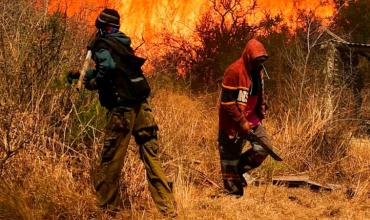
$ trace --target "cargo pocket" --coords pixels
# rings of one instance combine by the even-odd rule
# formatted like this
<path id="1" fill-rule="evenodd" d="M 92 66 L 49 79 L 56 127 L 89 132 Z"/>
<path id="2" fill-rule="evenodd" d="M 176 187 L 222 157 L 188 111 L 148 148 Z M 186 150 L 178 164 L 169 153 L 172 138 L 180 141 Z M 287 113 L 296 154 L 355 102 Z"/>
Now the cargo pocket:
<path id="1" fill-rule="evenodd" d="M 107 126 L 107 131 L 115 131 L 130 130 L 131 116 L 132 112 L 131 109 L 118 107 L 118 108 L 113 109 L 111 113 L 110 112 L 110 117 L 109 122 Z"/>
<path id="2" fill-rule="evenodd" d="M 141 104 L 140 109 L 137 116 L 135 123 L 134 131 L 139 131 L 146 128 L 155 128 L 155 130 L 158 130 L 158 127 L 155 121 L 154 116 L 152 110 L 147 102 L 145 102 Z"/>
<path id="3" fill-rule="evenodd" d="M 131 125 L 130 124 L 131 117 L 133 113 L 133 110 L 127 110 L 118 108 L 114 108 L 109 114 L 109 121 L 106 129 L 103 147 L 102 152 L 102 162 L 110 162 L 115 155 L 117 151 L 122 137 L 129 134 Z"/>

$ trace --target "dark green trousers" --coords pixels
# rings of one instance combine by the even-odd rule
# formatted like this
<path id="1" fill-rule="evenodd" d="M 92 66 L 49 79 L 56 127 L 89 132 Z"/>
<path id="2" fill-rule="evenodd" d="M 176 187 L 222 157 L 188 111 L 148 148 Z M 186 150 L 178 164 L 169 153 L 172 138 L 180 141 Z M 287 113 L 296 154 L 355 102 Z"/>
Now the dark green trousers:
<path id="1" fill-rule="evenodd" d="M 170 215 L 175 212 L 175 203 L 173 195 L 172 188 L 168 182 L 161 167 L 160 162 L 157 156 L 158 147 L 157 138 L 157 134 L 158 128 L 156 124 L 149 104 L 146 102 L 134 107 L 116 107 L 109 112 L 109 120 L 106 129 L 105 138 L 103 148 L 101 155 L 101 161 L 93 177 L 97 198 L 100 206 L 110 209 L 119 209 L 121 205 L 121 200 L 119 192 L 119 180 L 121 171 L 131 135 L 135 136 L 135 141 L 139 146 L 140 157 L 145 166 L 150 191 L 153 199 L 157 207 L 162 213 Z"/>

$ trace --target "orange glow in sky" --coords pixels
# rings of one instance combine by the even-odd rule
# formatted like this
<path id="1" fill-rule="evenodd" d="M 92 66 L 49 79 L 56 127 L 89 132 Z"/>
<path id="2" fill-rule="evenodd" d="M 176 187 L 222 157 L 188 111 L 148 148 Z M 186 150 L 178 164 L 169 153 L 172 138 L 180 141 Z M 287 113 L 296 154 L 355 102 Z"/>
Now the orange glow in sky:
<path id="1" fill-rule="evenodd" d="M 174 33 L 186 34 L 191 33 L 200 17 L 210 6 L 210 0 L 126 0 L 122 1 L 116 0 L 111 1 L 103 0 L 67 0 L 57 1 L 53 0 L 49 3 L 52 10 L 59 9 L 66 10 L 68 16 L 78 16 L 81 10 L 91 18 L 89 19 L 93 22 L 98 13 L 106 6 L 115 8 L 121 13 L 121 27 L 124 32 L 131 36 L 139 36 L 144 35 L 146 39 L 151 38 L 165 29 Z M 327 18 L 333 15 L 335 11 L 333 0 L 329 0 L 326 4 L 322 5 L 322 0 L 282 0 L 278 1 L 274 0 L 257 0 L 257 7 L 253 16 L 249 17 L 251 23 L 255 23 L 261 20 L 265 11 L 269 11 L 272 16 L 281 13 L 284 22 L 293 26 L 296 25 L 290 23 L 298 16 L 298 10 L 312 10 L 317 17 L 322 18 Z M 252 0 L 242 0 L 243 5 L 249 5 Z"/>

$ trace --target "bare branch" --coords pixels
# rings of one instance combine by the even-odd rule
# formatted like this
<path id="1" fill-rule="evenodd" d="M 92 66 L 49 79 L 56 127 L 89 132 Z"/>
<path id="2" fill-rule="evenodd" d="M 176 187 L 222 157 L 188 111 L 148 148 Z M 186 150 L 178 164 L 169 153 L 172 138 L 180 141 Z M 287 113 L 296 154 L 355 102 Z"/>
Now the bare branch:
<path id="1" fill-rule="evenodd" d="M 134 50 L 135 52 L 141 47 L 145 44 L 144 33 L 141 34 L 142 43 L 141 41 L 140 45 L 137 46 Z"/>

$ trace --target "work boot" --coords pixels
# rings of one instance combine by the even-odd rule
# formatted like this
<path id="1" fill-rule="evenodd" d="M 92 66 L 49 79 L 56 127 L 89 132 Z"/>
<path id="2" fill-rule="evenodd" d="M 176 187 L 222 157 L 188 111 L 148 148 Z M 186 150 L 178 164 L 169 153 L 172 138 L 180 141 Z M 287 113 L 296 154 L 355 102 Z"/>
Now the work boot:
<path id="1" fill-rule="evenodd" d="M 240 173 L 239 175 L 240 175 L 241 182 L 243 187 L 247 187 L 248 184 L 246 180 L 243 175 L 243 174 Z"/>
<path id="2" fill-rule="evenodd" d="M 250 185 L 254 182 L 255 182 L 256 179 L 247 173 L 244 173 L 242 176 L 243 180 L 245 181 L 247 185 L 249 184 Z"/>

